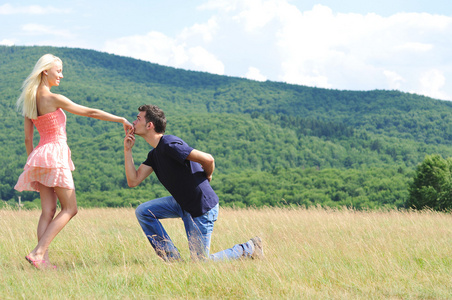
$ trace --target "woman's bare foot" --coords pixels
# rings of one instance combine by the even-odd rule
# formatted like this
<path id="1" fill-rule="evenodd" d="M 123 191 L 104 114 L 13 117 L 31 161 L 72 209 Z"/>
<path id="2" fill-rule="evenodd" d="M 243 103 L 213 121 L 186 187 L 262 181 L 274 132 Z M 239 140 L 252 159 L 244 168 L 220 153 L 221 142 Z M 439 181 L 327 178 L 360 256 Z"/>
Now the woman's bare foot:
<path id="1" fill-rule="evenodd" d="M 26 256 L 25 259 L 36 268 L 40 270 L 44 268 L 45 268 L 45 260 L 39 259 L 34 258 L 36 257 L 32 257 L 30 254 Z"/>

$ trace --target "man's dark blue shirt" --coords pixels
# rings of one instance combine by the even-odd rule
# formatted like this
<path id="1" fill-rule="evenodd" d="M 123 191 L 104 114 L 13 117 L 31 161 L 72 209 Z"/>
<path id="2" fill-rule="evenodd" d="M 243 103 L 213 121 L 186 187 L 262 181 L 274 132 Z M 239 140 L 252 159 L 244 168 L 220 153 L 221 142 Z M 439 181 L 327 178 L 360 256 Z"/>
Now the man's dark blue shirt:
<path id="1" fill-rule="evenodd" d="M 181 139 L 172 135 L 163 135 L 156 148 L 149 151 L 147 159 L 142 163 L 151 167 L 160 181 L 184 210 L 190 213 L 194 218 L 202 215 L 218 204 L 219 200 L 206 177 L 206 175 L 200 164 L 186 159 L 193 149 Z"/>

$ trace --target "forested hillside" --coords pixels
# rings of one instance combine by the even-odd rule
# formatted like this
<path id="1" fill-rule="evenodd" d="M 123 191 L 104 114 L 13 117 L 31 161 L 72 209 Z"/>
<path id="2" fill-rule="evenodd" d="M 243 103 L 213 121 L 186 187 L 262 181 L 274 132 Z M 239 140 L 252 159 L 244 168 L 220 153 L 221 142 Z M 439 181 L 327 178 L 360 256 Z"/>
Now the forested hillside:
<path id="1" fill-rule="evenodd" d="M 214 155 L 217 166 L 212 184 L 219 195 L 221 205 L 303 205 L 348 206 L 358 208 L 403 207 L 408 194 L 407 187 L 412 178 L 415 167 L 429 154 L 437 153 L 444 157 L 452 157 L 452 103 L 397 91 L 341 91 L 306 87 L 275 82 L 257 82 L 244 79 L 170 68 L 134 59 L 81 49 L 41 47 L 12 47 L 0 46 L 1 142 L 0 197 L 5 202 L 14 203 L 19 195 L 28 207 L 35 205 L 38 194 L 30 192 L 17 193 L 13 188 L 26 160 L 26 154 L 23 142 L 23 118 L 14 107 L 21 85 L 39 57 L 46 53 L 55 54 L 63 60 L 64 76 L 60 86 L 53 88 L 53 92 L 64 94 L 76 103 L 102 109 L 123 116 L 133 122 L 140 104 L 156 104 L 164 110 L 168 118 L 167 133 L 178 135 L 194 147 Z M 152 174 L 139 188 L 131 189 L 127 187 L 123 167 L 123 130 L 121 125 L 68 114 L 68 142 L 77 169 L 73 172 L 80 206 L 134 206 L 143 201 L 168 194 Z M 150 147 L 139 137 L 133 154 L 137 165 L 143 162 Z M 39 137 L 36 131 L 36 145 Z"/>

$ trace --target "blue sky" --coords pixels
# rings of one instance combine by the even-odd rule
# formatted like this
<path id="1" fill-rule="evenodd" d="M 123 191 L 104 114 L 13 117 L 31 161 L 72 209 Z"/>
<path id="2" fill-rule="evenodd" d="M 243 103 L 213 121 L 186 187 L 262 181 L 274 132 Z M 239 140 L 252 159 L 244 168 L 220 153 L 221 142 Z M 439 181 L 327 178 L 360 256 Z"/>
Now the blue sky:
<path id="1" fill-rule="evenodd" d="M 46 1 L 24 0 L 0 0 L 0 45 L 46 45 L 84 48 L 131 57 L 167 66 L 216 74 L 241 77 L 260 81 L 267 80 L 342 90 L 397 90 L 424 95 L 443 100 L 452 100 L 452 5 L 450 0 L 386 0 L 374 1 L 352 0 L 299 1 L 281 0 L 176 0 L 134 0 L 124 1 L 110 0 Z"/>

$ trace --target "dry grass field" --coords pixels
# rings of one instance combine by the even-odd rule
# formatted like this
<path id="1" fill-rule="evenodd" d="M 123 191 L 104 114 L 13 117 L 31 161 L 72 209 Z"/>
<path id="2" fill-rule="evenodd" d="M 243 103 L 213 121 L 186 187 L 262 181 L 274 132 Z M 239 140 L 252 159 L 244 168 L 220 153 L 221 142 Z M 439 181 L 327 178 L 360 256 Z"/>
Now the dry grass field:
<path id="1" fill-rule="evenodd" d="M 182 222 L 178 220 L 167 220 L 163 222 L 186 262 L 169 264 L 161 262 L 154 253 L 137 222 L 132 208 L 115 209 L 80 209 L 78 214 L 56 238 L 50 248 L 50 256 L 59 269 L 42 271 L 35 270 L 23 257 L 36 245 L 35 232 L 40 210 L 0 210 L 0 299 L 279 299 L 450 299 L 452 294 L 452 215 L 428 211 L 424 212 L 375 211 L 363 212 L 348 210 L 270 208 L 258 209 L 222 209 L 212 237 L 212 252 L 216 252 L 257 235 L 263 237 L 266 256 L 265 260 L 247 260 L 216 263 L 212 262 L 193 263 L 189 259 L 188 248 Z"/>

